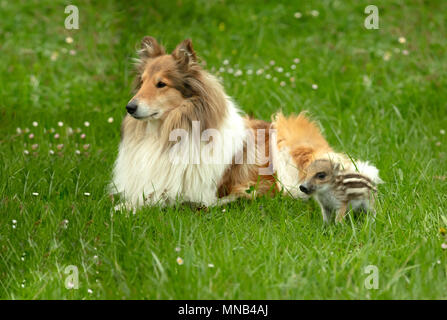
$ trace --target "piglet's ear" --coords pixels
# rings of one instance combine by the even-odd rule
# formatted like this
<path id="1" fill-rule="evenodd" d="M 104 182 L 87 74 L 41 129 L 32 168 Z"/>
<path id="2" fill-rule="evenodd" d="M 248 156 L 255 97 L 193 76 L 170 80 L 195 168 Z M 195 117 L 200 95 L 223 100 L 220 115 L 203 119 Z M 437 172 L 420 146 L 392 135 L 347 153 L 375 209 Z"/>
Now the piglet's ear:
<path id="1" fill-rule="evenodd" d="M 166 54 L 165 53 L 165 49 L 159 44 L 158 43 L 156 39 L 150 36 L 146 36 L 142 39 L 141 44 L 141 49 L 137 52 L 140 56 L 140 58 L 145 59 L 154 58 L 158 56 Z"/>
<path id="2" fill-rule="evenodd" d="M 178 65 L 181 66 L 186 67 L 192 64 L 197 62 L 197 57 L 195 52 L 193 48 L 192 42 L 190 39 L 186 39 L 180 43 L 172 53 L 173 58 L 176 60 Z"/>

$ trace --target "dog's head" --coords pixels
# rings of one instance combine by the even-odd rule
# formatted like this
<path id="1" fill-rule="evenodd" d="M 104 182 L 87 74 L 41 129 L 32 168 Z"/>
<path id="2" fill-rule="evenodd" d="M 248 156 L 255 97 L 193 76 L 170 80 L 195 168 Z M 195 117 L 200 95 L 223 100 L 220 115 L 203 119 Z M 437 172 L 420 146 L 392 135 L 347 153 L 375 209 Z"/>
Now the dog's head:
<path id="1" fill-rule="evenodd" d="M 136 93 L 126 106 L 127 112 L 136 119 L 148 121 L 153 120 L 162 120 L 166 129 L 183 128 L 187 129 L 192 121 L 200 121 L 202 129 L 217 126 L 226 110 L 225 97 L 223 90 L 218 81 L 202 69 L 199 64 L 190 39 L 183 40 L 171 54 L 166 54 L 165 49 L 152 37 L 147 36 L 142 39 L 141 48 L 138 52 L 139 56 L 137 68 L 137 73 Z"/>

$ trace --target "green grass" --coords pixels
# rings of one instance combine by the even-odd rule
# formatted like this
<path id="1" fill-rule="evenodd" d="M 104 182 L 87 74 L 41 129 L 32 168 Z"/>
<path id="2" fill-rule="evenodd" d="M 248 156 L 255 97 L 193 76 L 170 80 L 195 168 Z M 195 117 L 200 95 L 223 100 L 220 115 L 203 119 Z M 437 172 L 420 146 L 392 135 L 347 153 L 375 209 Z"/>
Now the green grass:
<path id="1" fill-rule="evenodd" d="M 0 219 L 0 299 L 415 299 L 447 299 L 447 251 L 440 246 L 446 240 L 438 229 L 447 226 L 446 137 L 441 130 L 447 130 L 446 21 L 447 1 L 374 1 L 380 11 L 380 30 L 366 30 L 363 25 L 365 8 L 371 1 L 243 1 L 238 4 L 228 1 L 76 1 L 80 14 L 80 30 L 64 30 L 64 8 L 71 1 L 1 1 L 0 6 Z M 373 224 L 368 218 L 348 219 L 345 225 L 324 228 L 318 205 L 281 196 L 233 203 L 225 207 L 199 211 L 182 206 L 167 209 L 145 208 L 135 215 L 114 213 L 106 188 L 117 152 L 120 122 L 125 113 L 124 106 L 131 96 L 132 62 L 138 42 L 145 35 L 153 35 L 171 50 L 183 39 L 189 37 L 208 68 L 221 76 L 226 89 L 246 113 L 265 120 L 280 108 L 287 114 L 307 109 L 322 125 L 326 136 L 335 149 L 372 162 L 377 165 L 386 184 L 380 187 L 377 222 Z M 79 290 L 66 290 L 64 268 L 70 265 L 78 266 Z M 379 289 L 365 289 L 365 268 L 373 264 L 379 269 Z M 244 71 L 242 76 L 217 72 L 227 58 L 229 64 L 223 67 Z M 260 76 L 255 71 L 268 66 L 272 60 L 285 71 L 279 73 L 271 67 Z M 16 127 L 31 131 L 17 135 Z M 290 68 L 296 58 L 301 59 L 294 70 Z M 293 16 L 297 10 L 304 15 L 299 20 Z M 310 10 L 319 10 L 318 18 L 311 15 Z M 176 263 L 177 256 L 184 260 L 183 266 Z M 73 135 L 67 135 L 68 126 L 74 129 Z M 75 40 L 70 44 L 64 40 L 69 36 Z M 407 43 L 397 42 L 402 35 Z"/>

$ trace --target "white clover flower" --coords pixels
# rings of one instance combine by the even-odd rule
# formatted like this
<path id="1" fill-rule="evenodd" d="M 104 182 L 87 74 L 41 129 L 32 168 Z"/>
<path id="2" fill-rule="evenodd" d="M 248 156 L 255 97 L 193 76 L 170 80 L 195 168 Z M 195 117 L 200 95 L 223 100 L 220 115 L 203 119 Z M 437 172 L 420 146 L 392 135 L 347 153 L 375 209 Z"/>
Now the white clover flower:
<path id="1" fill-rule="evenodd" d="M 36 127 L 38 126 L 38 122 L 34 121 L 33 120 L 32 124 L 35 128 Z"/>
<path id="2" fill-rule="evenodd" d="M 16 127 L 16 132 L 19 134 L 23 133 L 22 132 L 21 128 L 19 126 L 17 129 Z"/>
<path id="3" fill-rule="evenodd" d="M 50 57 L 50 58 L 52 61 L 56 61 L 58 59 L 59 53 L 55 51 L 55 52 L 52 53 Z"/>
<path id="4" fill-rule="evenodd" d="M 300 59 L 298 58 L 296 58 L 292 61 L 296 64 L 300 63 Z"/>
<path id="5" fill-rule="evenodd" d="M 76 50 L 73 50 L 73 49 L 69 51 L 69 54 L 73 56 L 76 55 Z"/>
<path id="6" fill-rule="evenodd" d="M 287 84 L 286 83 L 285 81 L 281 81 L 280 84 L 281 87 L 283 87 Z"/>
<path id="7" fill-rule="evenodd" d="M 176 252 L 180 252 L 181 250 L 181 248 L 180 247 L 176 247 L 175 250 Z"/>
<path id="8" fill-rule="evenodd" d="M 17 224 L 17 220 L 13 219 L 12 222 L 13 224 Z"/>
<path id="9" fill-rule="evenodd" d="M 441 129 L 440 132 L 441 135 L 445 135 L 445 130 L 443 129 Z"/>
<path id="10" fill-rule="evenodd" d="M 238 76 L 241 76 L 243 74 L 242 70 L 238 70 L 233 74 L 237 77 Z"/>
<path id="11" fill-rule="evenodd" d="M 57 123 L 59 127 L 62 127 L 63 126 L 63 122 L 61 121 L 60 121 Z"/>
<path id="12" fill-rule="evenodd" d="M 406 38 L 401 36 L 401 37 L 398 38 L 398 42 L 402 44 L 406 43 Z"/>
<path id="13" fill-rule="evenodd" d="M 315 10 L 311 10 L 310 14 L 314 17 L 318 17 L 319 15 L 319 11 Z"/>
<path id="14" fill-rule="evenodd" d="M 29 151 L 27 150 L 25 150 L 23 151 L 25 155 L 28 155 L 29 153 Z"/>
<path id="15" fill-rule="evenodd" d="M 313 90 L 317 90 L 318 89 L 318 85 L 316 84 L 312 84 L 312 88 Z"/>
<path id="16" fill-rule="evenodd" d="M 265 71 L 262 69 L 258 69 L 256 72 L 257 75 L 259 75 L 263 73 Z"/>
<path id="17" fill-rule="evenodd" d="M 88 289 L 87 291 L 90 295 L 91 294 L 93 293 L 92 289 Z"/>
<path id="18" fill-rule="evenodd" d="M 268 63 L 272 66 L 275 65 L 275 61 L 273 60 L 272 60 Z"/>
<path id="19" fill-rule="evenodd" d="M 114 119 L 113 117 L 109 117 L 107 121 L 109 122 L 107 123 L 113 123 Z"/>
<path id="20" fill-rule="evenodd" d="M 224 65 L 228 65 L 229 64 L 229 60 L 227 59 L 226 58 L 223 62 Z"/>
<path id="21" fill-rule="evenodd" d="M 80 155 L 81 154 L 80 150 L 75 150 L 75 154 Z"/>
<path id="22" fill-rule="evenodd" d="M 252 69 L 248 69 L 246 73 L 248 74 L 246 75 L 252 75 L 253 74 L 253 70 Z"/>
<path id="23" fill-rule="evenodd" d="M 283 72 L 283 68 L 281 67 L 277 67 L 276 70 L 277 72 L 282 73 Z"/>
<path id="24" fill-rule="evenodd" d="M 91 124 L 87 121 L 85 121 L 84 124 L 85 127 L 89 127 L 90 125 Z"/>
<path id="25" fill-rule="evenodd" d="M 73 38 L 71 37 L 66 37 L 65 42 L 66 40 L 66 43 L 70 44 L 74 42 Z"/>
<path id="26" fill-rule="evenodd" d="M 34 139 L 34 137 L 35 137 L 33 133 L 29 134 L 28 138 L 29 136 L 29 139 Z"/>
<path id="27" fill-rule="evenodd" d="M 302 13 L 300 12 L 296 12 L 295 11 L 294 16 L 296 19 L 300 19 L 302 17 Z"/>

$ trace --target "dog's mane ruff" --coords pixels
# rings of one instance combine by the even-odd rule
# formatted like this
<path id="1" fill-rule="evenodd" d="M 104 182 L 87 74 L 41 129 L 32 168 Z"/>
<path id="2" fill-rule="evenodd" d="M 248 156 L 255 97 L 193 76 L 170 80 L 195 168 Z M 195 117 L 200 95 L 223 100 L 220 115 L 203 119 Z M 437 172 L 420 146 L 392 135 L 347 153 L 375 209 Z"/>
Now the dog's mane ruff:
<path id="1" fill-rule="evenodd" d="M 227 99 L 223 87 L 217 79 L 197 65 L 193 65 L 186 75 L 178 74 L 171 74 L 171 79 L 175 83 L 182 83 L 177 86 L 184 86 L 178 90 L 185 96 L 188 97 L 183 105 L 169 111 L 163 120 L 160 129 L 160 138 L 169 146 L 169 134 L 176 129 L 183 129 L 190 133 L 193 121 L 198 121 L 200 125 L 200 133 L 207 129 L 220 129 L 222 123 L 228 112 L 227 107 Z"/>

